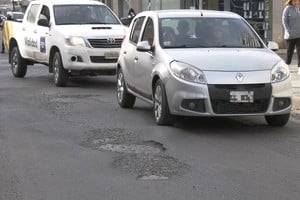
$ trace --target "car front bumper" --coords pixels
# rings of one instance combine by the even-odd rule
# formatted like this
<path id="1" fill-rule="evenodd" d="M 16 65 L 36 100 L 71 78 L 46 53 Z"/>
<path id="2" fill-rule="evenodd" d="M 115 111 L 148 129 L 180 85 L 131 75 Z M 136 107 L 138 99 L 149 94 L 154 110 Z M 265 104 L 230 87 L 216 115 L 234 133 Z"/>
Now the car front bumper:
<path id="1" fill-rule="evenodd" d="M 244 84 L 228 84 L 222 83 L 218 80 L 217 84 L 209 83 L 211 84 L 198 84 L 184 81 L 170 74 L 170 76 L 165 83 L 168 102 L 171 114 L 185 116 L 226 116 L 257 115 L 273 115 L 286 114 L 291 112 L 292 104 L 292 94 L 291 77 L 284 81 L 276 83 L 255 83 L 255 82 Z M 243 102 L 231 102 L 232 94 L 238 93 L 242 93 L 244 92 L 253 94 L 253 100 L 246 100 Z"/>

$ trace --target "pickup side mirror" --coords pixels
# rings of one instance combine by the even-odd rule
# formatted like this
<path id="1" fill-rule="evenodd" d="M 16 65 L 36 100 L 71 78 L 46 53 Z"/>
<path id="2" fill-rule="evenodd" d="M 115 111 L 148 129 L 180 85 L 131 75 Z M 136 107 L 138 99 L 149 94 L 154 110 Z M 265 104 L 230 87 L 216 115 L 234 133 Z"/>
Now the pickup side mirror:
<path id="1" fill-rule="evenodd" d="M 267 44 L 267 48 L 273 51 L 277 51 L 279 48 L 279 46 L 276 42 L 272 41 L 268 41 Z"/>
<path id="2" fill-rule="evenodd" d="M 138 41 L 137 47 L 137 51 L 145 52 L 152 51 L 153 51 L 153 49 L 150 45 L 148 41 L 140 41 L 139 43 Z"/>
<path id="3" fill-rule="evenodd" d="M 46 19 L 39 19 L 38 22 L 39 27 L 40 26 L 49 27 L 49 21 Z"/>
<path id="4" fill-rule="evenodd" d="M 121 18 L 121 21 L 123 25 L 128 26 L 130 25 L 130 19 L 128 17 L 125 17 Z"/>

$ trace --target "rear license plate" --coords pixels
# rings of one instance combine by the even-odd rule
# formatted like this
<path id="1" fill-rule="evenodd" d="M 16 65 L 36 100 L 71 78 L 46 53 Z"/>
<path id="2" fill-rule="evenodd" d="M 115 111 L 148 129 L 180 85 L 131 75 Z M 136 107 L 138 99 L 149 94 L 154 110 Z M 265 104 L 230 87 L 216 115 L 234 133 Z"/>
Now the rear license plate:
<path id="1" fill-rule="evenodd" d="M 230 102 L 235 103 L 253 103 L 254 101 L 254 92 L 252 91 L 230 91 Z"/>
<path id="2" fill-rule="evenodd" d="M 119 53 L 117 52 L 105 52 L 104 57 L 105 55 L 105 59 L 117 59 L 119 57 Z"/>

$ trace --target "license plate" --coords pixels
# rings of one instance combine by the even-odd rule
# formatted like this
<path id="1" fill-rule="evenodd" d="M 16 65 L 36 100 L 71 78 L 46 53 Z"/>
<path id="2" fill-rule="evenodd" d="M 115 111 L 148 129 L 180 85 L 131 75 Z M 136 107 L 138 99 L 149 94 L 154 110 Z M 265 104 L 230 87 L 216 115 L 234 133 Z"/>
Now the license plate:
<path id="1" fill-rule="evenodd" d="M 230 91 L 230 102 L 235 103 L 253 103 L 254 101 L 254 92 L 252 91 Z"/>
<path id="2" fill-rule="evenodd" d="M 105 52 L 104 57 L 105 55 L 105 59 L 117 59 L 119 57 L 119 53 L 117 52 Z"/>

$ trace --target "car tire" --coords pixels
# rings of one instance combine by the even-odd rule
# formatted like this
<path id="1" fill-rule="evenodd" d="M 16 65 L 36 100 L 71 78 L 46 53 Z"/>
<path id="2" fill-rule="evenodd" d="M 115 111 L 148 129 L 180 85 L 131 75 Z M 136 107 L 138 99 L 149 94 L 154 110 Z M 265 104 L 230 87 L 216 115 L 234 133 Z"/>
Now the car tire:
<path id="1" fill-rule="evenodd" d="M 126 85 L 125 78 L 124 80 L 124 75 L 121 69 L 118 69 L 117 76 L 117 100 L 119 105 L 123 108 L 131 108 L 133 107 L 135 103 L 136 97 L 128 92 Z"/>
<path id="2" fill-rule="evenodd" d="M 58 51 L 54 53 L 51 64 L 52 65 L 53 73 L 54 84 L 58 87 L 65 87 L 67 83 L 68 79 L 68 74 L 66 70 L 64 68 L 62 62 L 60 53 Z"/>
<path id="3" fill-rule="evenodd" d="M 22 78 L 26 75 L 27 71 L 27 65 L 25 61 L 21 56 L 18 46 L 14 46 L 10 54 L 11 68 L 12 72 L 15 77 Z"/>
<path id="4" fill-rule="evenodd" d="M 153 109 L 155 118 L 157 125 L 173 125 L 174 118 L 175 117 L 170 114 L 167 98 L 165 89 L 164 85 L 161 80 L 158 80 L 155 85 L 154 87 L 154 91 L 153 98 L 154 98 L 153 105 Z"/>
<path id="5" fill-rule="evenodd" d="M 269 125 L 274 126 L 282 126 L 287 125 L 285 124 L 289 121 L 290 115 L 290 113 L 287 114 L 279 115 L 265 116 L 265 119 Z"/>

